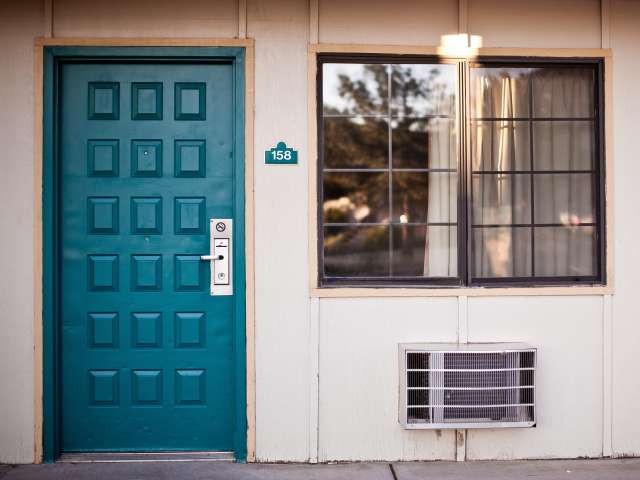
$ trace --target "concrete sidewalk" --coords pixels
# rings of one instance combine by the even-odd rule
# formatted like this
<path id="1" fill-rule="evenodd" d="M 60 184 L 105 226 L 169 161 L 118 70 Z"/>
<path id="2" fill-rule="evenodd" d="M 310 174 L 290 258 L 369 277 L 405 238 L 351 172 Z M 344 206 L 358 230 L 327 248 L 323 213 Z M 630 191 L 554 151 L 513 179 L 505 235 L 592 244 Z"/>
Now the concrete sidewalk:
<path id="1" fill-rule="evenodd" d="M 147 462 L 115 463 L 61 463 L 49 465 L 0 466 L 0 479 L 5 480 L 162 480 L 361 480 L 522 480 L 622 480 L 640 480 L 640 459 L 625 459 L 621 460 L 568 460 L 481 462 L 427 462 L 385 463 L 361 463 L 326 465 L 286 464 L 249 464 L 245 465 L 222 462 Z"/>

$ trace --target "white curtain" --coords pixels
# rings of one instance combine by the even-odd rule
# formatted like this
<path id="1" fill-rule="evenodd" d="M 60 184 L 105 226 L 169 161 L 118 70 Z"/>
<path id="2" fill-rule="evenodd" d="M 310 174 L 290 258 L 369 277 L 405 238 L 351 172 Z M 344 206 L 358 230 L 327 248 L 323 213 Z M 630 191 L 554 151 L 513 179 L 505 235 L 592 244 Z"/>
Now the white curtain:
<path id="1" fill-rule="evenodd" d="M 587 118 L 593 115 L 593 79 L 589 70 L 553 69 L 480 69 L 473 79 L 472 111 L 475 117 L 499 119 L 473 122 L 472 150 L 473 170 L 498 171 L 531 170 L 530 142 L 533 142 L 533 170 L 550 172 L 534 175 L 532 183 L 530 174 L 497 173 L 473 176 L 474 216 L 475 225 L 531 224 L 531 187 L 533 183 L 534 224 L 562 224 L 562 227 L 536 227 L 533 236 L 536 247 L 532 246 L 531 227 L 473 228 L 475 251 L 475 277 L 528 276 L 532 275 L 532 257 L 535 261 L 535 276 L 589 275 L 593 273 L 593 227 L 576 227 L 577 223 L 594 222 L 592 203 L 592 174 L 551 173 L 560 170 L 590 170 L 593 164 L 593 126 L 591 121 L 545 121 L 536 119 L 551 118 Z M 513 117 L 526 119 L 531 115 L 534 119 L 530 133 L 528 120 L 514 121 Z"/>
<path id="2" fill-rule="evenodd" d="M 595 271 L 594 258 L 594 227 L 577 226 L 578 223 L 595 223 L 593 199 L 593 175 L 589 173 L 578 173 L 558 174 L 540 174 L 535 177 L 535 222 L 540 223 L 562 223 L 565 227 L 536 228 L 535 245 L 536 259 L 535 274 L 543 276 L 594 275 Z M 540 170 L 553 170 L 579 171 L 592 170 L 594 164 L 595 138 L 594 126 L 591 120 L 556 121 L 547 122 L 541 121 L 534 124 L 534 135 L 535 169 Z M 533 80 L 534 111 L 535 117 L 583 119 L 594 116 L 593 71 L 580 69 L 563 69 L 560 75 L 553 70 L 537 72 Z"/>
<path id="3" fill-rule="evenodd" d="M 457 228 L 444 226 L 427 226 L 426 233 L 424 255 L 423 275 L 449 277 L 457 275 Z M 455 223 L 457 219 L 458 178 L 456 173 L 429 173 L 427 183 L 428 195 L 426 222 L 435 223 L 451 222 Z M 448 119 L 432 119 L 429 123 L 427 129 L 427 136 L 428 168 L 455 168 L 457 156 L 457 131 L 454 120 Z"/>

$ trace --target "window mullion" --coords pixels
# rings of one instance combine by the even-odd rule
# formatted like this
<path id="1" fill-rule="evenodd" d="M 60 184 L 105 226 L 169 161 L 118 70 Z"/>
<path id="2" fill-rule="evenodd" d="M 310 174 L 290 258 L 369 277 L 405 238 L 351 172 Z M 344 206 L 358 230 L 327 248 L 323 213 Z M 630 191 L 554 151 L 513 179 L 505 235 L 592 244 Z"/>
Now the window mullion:
<path id="1" fill-rule="evenodd" d="M 389 277 L 393 277 L 393 251 L 394 247 L 393 236 L 393 202 L 392 163 L 392 135 L 391 112 L 391 104 L 392 72 L 391 63 L 387 67 L 387 96 L 388 146 L 388 167 L 389 171 L 388 178 L 388 201 L 389 213 L 388 217 L 389 223 Z"/>
<path id="2" fill-rule="evenodd" d="M 473 231 L 471 227 L 472 217 L 471 203 L 472 199 L 471 158 L 471 138 L 470 91 L 469 87 L 470 71 L 469 62 L 461 60 L 460 64 L 458 101 L 460 134 L 458 139 L 459 159 L 459 197 L 458 201 L 459 209 L 458 227 L 459 231 L 458 241 L 459 275 L 463 284 L 469 286 L 471 282 L 472 260 L 473 262 L 472 235 Z"/>
<path id="3" fill-rule="evenodd" d="M 535 222 L 535 199 L 534 188 L 535 190 L 534 179 L 535 175 L 531 174 L 530 177 L 530 195 L 531 207 L 530 211 L 531 219 L 530 237 L 531 247 L 531 278 L 535 277 Z M 528 99 L 529 109 L 529 119 L 528 123 L 529 131 L 529 151 L 530 169 L 533 173 L 534 169 L 534 150 L 533 121 L 534 114 L 533 113 L 533 77 L 529 76 L 529 95 Z M 514 258 L 514 268 L 515 266 L 515 256 Z"/>

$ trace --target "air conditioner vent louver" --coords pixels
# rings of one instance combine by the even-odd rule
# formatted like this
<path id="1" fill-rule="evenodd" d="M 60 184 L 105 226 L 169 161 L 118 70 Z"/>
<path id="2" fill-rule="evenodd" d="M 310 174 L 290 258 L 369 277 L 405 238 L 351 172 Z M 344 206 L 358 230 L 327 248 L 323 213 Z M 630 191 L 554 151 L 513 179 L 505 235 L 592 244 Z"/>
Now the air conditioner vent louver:
<path id="1" fill-rule="evenodd" d="M 491 344 L 400 344 L 400 421 L 407 429 L 434 428 L 473 428 L 526 427 L 535 425 L 535 383 L 536 349 L 526 344 L 495 343 Z"/>

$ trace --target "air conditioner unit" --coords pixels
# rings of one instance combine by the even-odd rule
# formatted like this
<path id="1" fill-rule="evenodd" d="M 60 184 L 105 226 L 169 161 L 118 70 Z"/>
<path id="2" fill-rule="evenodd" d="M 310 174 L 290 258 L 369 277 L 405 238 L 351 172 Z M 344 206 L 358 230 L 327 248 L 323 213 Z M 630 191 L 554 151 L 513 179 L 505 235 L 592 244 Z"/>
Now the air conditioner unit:
<path id="1" fill-rule="evenodd" d="M 536 349 L 530 345 L 519 343 L 433 344 L 427 343 L 406 343 L 399 345 L 400 387 L 399 422 L 408 429 L 530 427 L 535 425 L 535 385 Z"/>

